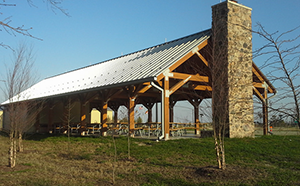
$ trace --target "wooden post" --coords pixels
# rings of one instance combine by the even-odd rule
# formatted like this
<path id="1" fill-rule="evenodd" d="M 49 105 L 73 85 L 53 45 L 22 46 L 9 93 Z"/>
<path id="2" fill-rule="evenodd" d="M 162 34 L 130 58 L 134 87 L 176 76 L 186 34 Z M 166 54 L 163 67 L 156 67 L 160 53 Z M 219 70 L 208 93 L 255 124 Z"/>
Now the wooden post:
<path id="1" fill-rule="evenodd" d="M 69 116 L 70 118 L 68 111 L 69 113 L 68 103 L 69 105 L 68 100 L 68 98 L 66 98 L 63 103 L 63 131 L 61 132 L 66 133 L 67 133 L 69 129 L 68 122 Z"/>
<path id="2" fill-rule="evenodd" d="M 148 122 L 151 123 L 152 121 L 152 106 L 151 108 L 147 108 L 148 110 Z"/>
<path id="3" fill-rule="evenodd" d="M 54 129 L 55 131 L 53 124 L 53 107 L 54 106 L 50 105 L 48 107 L 48 132 L 50 133 L 54 133 Z"/>
<path id="4" fill-rule="evenodd" d="M 170 97 L 169 101 L 170 113 L 170 117 L 169 121 L 172 122 L 174 122 L 174 107 L 177 102 L 176 94 L 175 96 L 174 94 Z"/>
<path id="5" fill-rule="evenodd" d="M 169 112 L 170 116 L 169 121 L 172 122 L 174 122 L 174 110 L 172 106 L 170 106 L 170 114 Z"/>
<path id="6" fill-rule="evenodd" d="M 164 118 L 164 134 L 165 140 L 168 140 L 169 138 L 169 78 L 166 76 L 164 79 L 164 112 L 163 110 Z"/>
<path id="7" fill-rule="evenodd" d="M 107 113 L 108 103 L 104 101 L 102 105 L 101 114 L 101 121 L 102 127 L 101 132 L 102 136 L 106 136 L 106 133 L 108 129 L 107 120 Z"/>
<path id="8" fill-rule="evenodd" d="M 263 107 L 263 134 L 266 135 L 268 134 L 268 109 L 266 104 L 264 100 L 262 103 Z"/>
<path id="9" fill-rule="evenodd" d="M 156 102 L 156 117 L 155 120 L 157 124 L 158 122 L 158 102 Z"/>
<path id="10" fill-rule="evenodd" d="M 80 134 L 83 135 L 85 134 L 83 132 L 86 128 L 86 103 L 85 105 L 84 101 L 81 100 L 80 103 L 80 117 L 81 115 L 80 120 Z"/>
<path id="11" fill-rule="evenodd" d="M 148 98 L 150 99 L 142 99 L 141 101 L 142 103 L 147 109 L 148 121 L 147 119 L 148 123 L 150 123 L 152 122 L 152 109 L 154 105 L 154 104 L 156 101 L 156 99 Z"/>
<path id="12" fill-rule="evenodd" d="M 130 97 L 129 100 L 128 116 L 128 128 L 131 136 L 134 137 L 134 115 L 135 101 L 135 97 Z"/>
<path id="13" fill-rule="evenodd" d="M 107 110 L 108 106 L 107 102 L 103 102 L 101 114 L 101 120 L 102 126 L 103 128 L 107 128 Z"/>
<path id="14" fill-rule="evenodd" d="M 194 119 L 196 130 L 195 128 L 195 133 L 196 135 L 200 135 L 200 127 L 199 112 L 199 106 L 202 101 L 203 100 L 198 98 L 196 99 L 197 98 L 192 98 L 188 97 L 188 101 L 193 105 L 194 109 Z"/>
<path id="15" fill-rule="evenodd" d="M 196 129 L 195 130 L 195 134 L 198 135 L 200 134 L 200 128 L 199 113 L 199 105 L 194 105 L 194 118 Z"/>
<path id="16" fill-rule="evenodd" d="M 118 122 L 118 110 L 120 106 L 120 103 L 115 101 L 110 101 L 109 100 L 108 105 L 114 112 L 114 124 L 117 124 Z"/>
<path id="17" fill-rule="evenodd" d="M 118 122 L 118 110 L 114 110 L 114 124 L 117 124 Z"/>
<path id="18" fill-rule="evenodd" d="M 40 119 L 40 113 L 38 113 L 36 117 L 35 125 L 36 131 L 36 133 L 39 133 L 40 131 L 40 122 L 39 117 Z"/>
<path id="19" fill-rule="evenodd" d="M 266 84 L 265 82 L 265 84 L 264 95 L 263 94 L 264 99 L 262 100 L 263 108 L 263 133 L 264 135 L 268 135 L 268 102 L 267 98 L 268 100 L 267 96 L 268 88 Z"/>

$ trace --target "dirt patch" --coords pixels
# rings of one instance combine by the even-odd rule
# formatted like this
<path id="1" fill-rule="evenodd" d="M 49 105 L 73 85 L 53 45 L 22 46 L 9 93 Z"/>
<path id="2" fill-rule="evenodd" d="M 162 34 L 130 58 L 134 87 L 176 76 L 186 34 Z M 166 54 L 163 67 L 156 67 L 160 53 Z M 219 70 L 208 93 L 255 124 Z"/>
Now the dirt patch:
<path id="1" fill-rule="evenodd" d="M 13 168 L 7 167 L 9 166 L 1 165 L 0 168 L 0 174 L 11 173 L 16 172 L 20 172 L 28 170 L 30 167 L 31 166 L 23 165 L 17 165 Z"/>
<path id="2" fill-rule="evenodd" d="M 201 177 L 207 180 L 215 181 L 218 180 L 222 181 L 223 180 L 254 180 L 262 173 L 260 173 L 256 170 L 243 167 L 239 166 L 227 166 L 225 170 L 219 169 L 218 167 L 212 166 L 205 166 L 207 167 L 202 167 L 196 170 L 196 174 Z"/>

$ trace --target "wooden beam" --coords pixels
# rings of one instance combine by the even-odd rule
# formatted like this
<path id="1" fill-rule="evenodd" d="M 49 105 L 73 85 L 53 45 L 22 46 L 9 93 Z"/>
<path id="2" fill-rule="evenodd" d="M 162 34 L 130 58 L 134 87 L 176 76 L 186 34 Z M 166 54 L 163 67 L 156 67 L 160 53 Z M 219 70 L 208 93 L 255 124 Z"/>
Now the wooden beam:
<path id="1" fill-rule="evenodd" d="M 196 53 L 198 56 L 203 62 L 207 67 L 208 65 L 208 63 L 206 59 L 201 55 L 199 51 L 196 52 Z"/>
<path id="2" fill-rule="evenodd" d="M 179 66 L 186 61 L 196 53 L 194 52 L 197 52 L 203 48 L 208 44 L 208 41 L 206 40 L 204 41 L 199 45 L 198 46 L 196 49 L 196 50 L 191 51 L 184 56 L 176 62 L 170 67 L 169 66 L 169 71 L 171 72 Z M 161 73 L 161 74 L 157 76 L 157 81 L 159 81 L 164 78 L 164 73 Z"/>
<path id="3" fill-rule="evenodd" d="M 253 90 L 256 96 L 263 102 L 264 100 L 263 96 L 261 94 L 256 88 L 257 87 L 253 87 Z"/>
<path id="4" fill-rule="evenodd" d="M 260 83 L 254 82 L 252 83 L 255 88 L 260 88 L 265 89 L 265 87 L 264 83 Z M 273 93 L 273 91 L 268 85 L 268 91 L 271 93 Z"/>
<path id="5" fill-rule="evenodd" d="M 192 56 L 195 54 L 191 51 L 188 53 L 180 59 L 169 68 L 169 70 L 170 72 L 177 68 L 179 66 L 186 61 Z M 161 73 L 161 74 L 157 76 L 157 81 L 159 81 L 165 77 L 164 73 Z"/>
<path id="6" fill-rule="evenodd" d="M 258 78 L 261 82 L 262 84 L 265 80 L 264 79 L 257 71 L 254 67 L 252 67 L 252 71 Z"/>
<path id="7" fill-rule="evenodd" d="M 257 70 L 253 67 L 252 66 L 252 71 L 257 77 L 261 82 L 262 83 L 266 82 L 264 78 L 264 77 L 261 76 Z M 274 93 L 274 90 L 269 86 L 268 85 L 268 90 L 270 93 Z M 258 88 L 260 88 L 259 86 Z M 264 88 L 263 86 L 262 88 Z"/>
<path id="8" fill-rule="evenodd" d="M 173 75 L 169 77 L 171 78 L 178 79 L 183 79 L 183 80 L 188 78 L 189 77 L 191 78 L 188 80 L 192 81 L 203 82 L 207 82 L 205 83 L 209 82 L 209 77 L 207 76 L 201 76 L 198 74 L 194 75 L 181 73 L 176 72 L 172 72 L 174 73 L 170 73 Z"/>
<path id="9" fill-rule="evenodd" d="M 148 84 L 150 85 L 148 85 L 144 87 L 140 90 L 138 92 L 139 94 L 143 94 L 144 93 L 152 87 L 152 85 Z M 149 83 L 150 83 L 150 82 L 149 81 Z"/>
<path id="10" fill-rule="evenodd" d="M 195 50 L 193 51 L 199 51 L 203 48 L 208 44 L 208 39 L 207 39 L 204 41 L 199 45 L 198 44 L 198 48 Z"/>
<path id="11" fill-rule="evenodd" d="M 253 82 L 252 85 L 256 88 L 264 88 L 263 83 Z"/>
<path id="12" fill-rule="evenodd" d="M 193 89 L 196 90 L 208 91 L 212 91 L 212 87 L 211 86 L 203 85 L 198 85 Z"/>
<path id="13" fill-rule="evenodd" d="M 192 77 L 190 76 L 185 79 L 179 82 L 172 87 L 169 91 L 169 96 L 181 87 Z"/>

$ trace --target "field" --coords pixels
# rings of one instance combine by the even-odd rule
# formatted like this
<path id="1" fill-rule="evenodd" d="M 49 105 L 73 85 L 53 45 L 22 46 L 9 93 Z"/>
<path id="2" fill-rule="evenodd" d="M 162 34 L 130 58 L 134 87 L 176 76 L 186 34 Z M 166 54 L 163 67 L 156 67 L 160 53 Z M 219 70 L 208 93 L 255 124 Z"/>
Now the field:
<path id="1" fill-rule="evenodd" d="M 116 151 L 112 137 L 73 137 L 69 139 L 65 136 L 44 136 L 40 135 L 28 136 L 24 143 L 25 151 L 17 155 L 17 166 L 13 169 L 7 167 L 8 138 L 1 134 L 0 139 L 0 185 L 38 185 L 42 186 L 51 185 L 114 185 L 140 185 L 144 186 L 153 185 L 175 185 L 182 186 L 205 185 L 300 185 L 300 135 L 283 135 L 261 136 L 255 138 L 233 139 L 225 139 L 227 169 L 223 171 L 216 168 L 214 145 L 213 138 L 182 139 L 156 142 L 151 140 L 137 139 L 130 139 L 130 158 L 128 158 L 127 137 L 115 137 Z"/>

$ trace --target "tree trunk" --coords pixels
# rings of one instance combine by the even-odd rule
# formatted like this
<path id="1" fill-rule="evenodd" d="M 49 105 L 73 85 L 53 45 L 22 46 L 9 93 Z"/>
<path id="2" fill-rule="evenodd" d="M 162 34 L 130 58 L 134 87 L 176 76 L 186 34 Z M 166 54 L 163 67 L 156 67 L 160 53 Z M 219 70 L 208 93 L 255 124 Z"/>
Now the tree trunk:
<path id="1" fill-rule="evenodd" d="M 7 153 L 9 153 L 8 164 L 9 167 L 13 168 L 15 167 L 16 155 L 16 144 L 14 136 L 14 132 L 11 131 L 9 136 L 10 142 L 9 152 Z"/>
<path id="2" fill-rule="evenodd" d="M 18 139 L 18 150 L 17 148 L 18 152 L 23 152 L 24 150 L 22 138 L 22 134 L 20 133 L 19 132 Z"/>
<path id="3" fill-rule="evenodd" d="M 215 139 L 215 144 L 216 156 L 218 164 L 218 168 L 221 169 L 222 167 L 222 165 L 220 155 L 220 151 L 218 143 L 218 140 L 216 136 L 214 137 Z"/>
<path id="4" fill-rule="evenodd" d="M 224 171 L 226 169 L 225 156 L 225 152 L 224 141 L 224 137 L 221 136 L 221 134 L 219 134 L 220 142 L 220 149 L 221 153 L 222 165 L 221 167 Z M 223 136 L 225 132 L 226 131 L 223 131 Z"/>
<path id="5" fill-rule="evenodd" d="M 131 158 L 130 153 L 130 130 L 128 130 L 128 134 L 127 139 L 128 137 L 127 141 L 128 139 L 128 160 L 132 159 Z M 128 123 L 128 125 L 129 125 L 129 124 Z M 129 129 L 129 126 L 128 127 Z"/>

